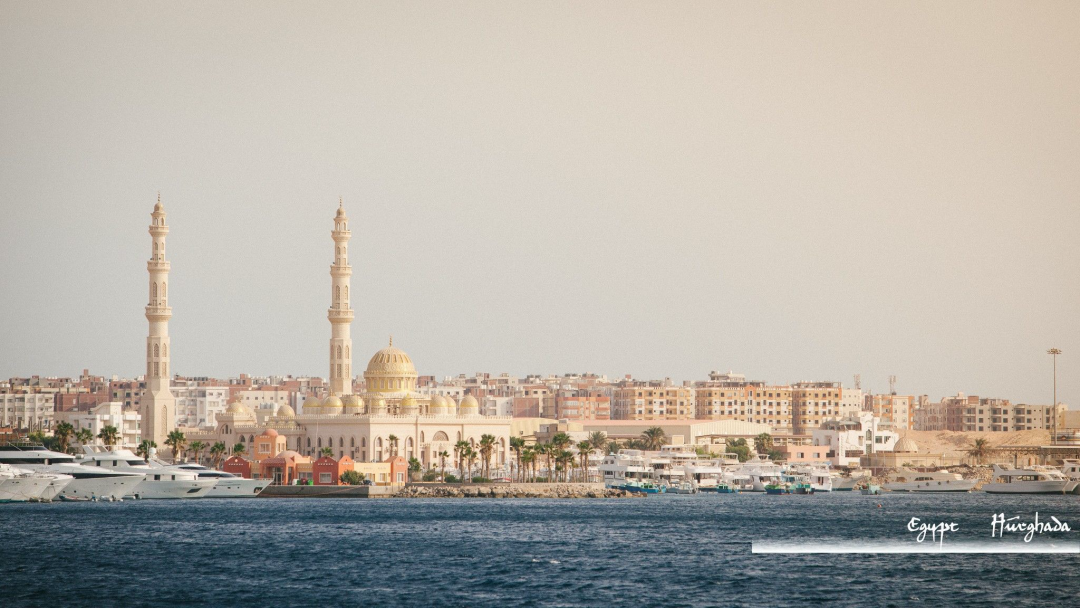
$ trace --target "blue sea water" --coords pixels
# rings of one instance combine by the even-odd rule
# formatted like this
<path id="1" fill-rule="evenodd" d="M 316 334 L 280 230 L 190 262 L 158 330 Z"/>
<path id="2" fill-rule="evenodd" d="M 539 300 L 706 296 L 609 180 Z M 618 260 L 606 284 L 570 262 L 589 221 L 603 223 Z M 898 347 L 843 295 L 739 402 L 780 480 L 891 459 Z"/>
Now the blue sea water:
<path id="1" fill-rule="evenodd" d="M 1047 520 L 1052 515 L 1080 529 L 1080 496 L 907 495 L 835 493 L 815 496 L 703 495 L 600 500 L 400 499 L 221 499 L 0 505 L 0 606 L 140 606 L 165 605 L 262 606 L 597 606 L 601 605 L 726 606 L 881 606 L 1076 605 L 1079 555 L 753 555 L 750 541 L 885 540 L 913 542 L 906 527 L 911 517 L 959 523 L 960 531 L 945 540 L 989 540 L 993 513 Z M 1080 531 L 1055 535 L 1058 542 L 1078 542 Z"/>

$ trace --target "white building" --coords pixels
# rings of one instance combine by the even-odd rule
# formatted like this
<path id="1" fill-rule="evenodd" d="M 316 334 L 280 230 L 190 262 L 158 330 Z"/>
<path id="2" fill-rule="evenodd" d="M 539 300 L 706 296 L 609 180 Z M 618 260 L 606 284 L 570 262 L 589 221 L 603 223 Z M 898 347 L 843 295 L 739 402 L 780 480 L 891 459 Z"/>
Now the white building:
<path id="1" fill-rule="evenodd" d="M 217 415 L 224 413 L 229 403 L 229 388 L 224 386 L 198 386 L 197 382 L 190 381 L 183 384 L 174 384 L 171 389 L 176 401 L 176 427 L 215 427 Z"/>
<path id="2" fill-rule="evenodd" d="M 82 429 L 89 429 L 93 434 L 95 438 L 105 426 L 113 426 L 120 432 L 120 447 L 136 447 L 140 443 L 141 427 L 141 414 L 135 409 L 125 409 L 122 402 L 104 402 L 87 411 L 78 411 L 60 412 L 57 421 L 66 421 L 74 427 L 76 432 Z"/>
<path id="3" fill-rule="evenodd" d="M 859 412 L 840 420 L 830 420 L 825 422 L 817 429 L 812 430 L 812 446 L 829 446 L 828 456 L 833 465 L 838 467 L 857 466 L 864 455 L 877 452 L 892 452 L 900 436 L 889 427 L 881 427 L 879 419 L 869 412 Z"/>
<path id="4" fill-rule="evenodd" d="M 0 426 L 11 427 L 16 429 L 39 430 L 51 427 L 54 416 L 55 397 L 53 393 L 0 393 Z"/>

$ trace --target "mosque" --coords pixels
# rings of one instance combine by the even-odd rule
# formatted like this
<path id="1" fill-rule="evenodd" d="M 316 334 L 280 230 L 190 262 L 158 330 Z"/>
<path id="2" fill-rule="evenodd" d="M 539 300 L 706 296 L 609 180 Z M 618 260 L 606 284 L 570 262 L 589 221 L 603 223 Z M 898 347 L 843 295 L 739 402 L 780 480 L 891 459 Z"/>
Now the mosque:
<path id="1" fill-rule="evenodd" d="M 359 462 L 382 461 L 394 455 L 417 459 L 426 467 L 440 465 L 440 453 L 448 453 L 447 462 L 454 462 L 454 445 L 462 439 L 476 446 L 484 434 L 494 435 L 497 446 L 492 457 L 492 466 L 508 462 L 512 417 L 481 416 L 478 400 L 473 395 L 464 395 L 458 403 L 453 397 L 418 393 L 417 388 L 417 370 L 408 354 L 390 344 L 372 356 L 364 372 L 366 391 L 361 396 L 352 393 L 351 324 L 354 317 L 349 295 L 351 268 L 348 262 L 348 243 L 351 237 L 343 205 L 340 200 L 331 235 L 334 242 L 334 263 L 331 267 L 332 295 L 328 316 L 331 326 L 329 350 L 329 394 L 323 399 L 308 397 L 297 414 L 289 405 L 280 406 L 274 414 L 260 421 L 251 409 L 238 401 L 231 402 L 225 413 L 217 416 L 217 427 L 211 432 L 189 433 L 189 441 L 222 442 L 229 446 L 241 443 L 254 447 L 257 435 L 274 435 L 290 452 L 317 457 L 325 446 L 332 448 L 336 459 L 346 455 Z"/>

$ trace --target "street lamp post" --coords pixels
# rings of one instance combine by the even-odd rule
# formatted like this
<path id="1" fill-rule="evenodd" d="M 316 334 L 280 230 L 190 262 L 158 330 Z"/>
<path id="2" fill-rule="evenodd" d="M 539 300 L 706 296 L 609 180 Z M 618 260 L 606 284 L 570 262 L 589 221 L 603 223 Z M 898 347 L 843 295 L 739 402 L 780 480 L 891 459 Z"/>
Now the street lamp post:
<path id="1" fill-rule="evenodd" d="M 1057 403 L 1056 394 L 1056 357 L 1063 352 L 1057 348 L 1052 348 L 1047 351 L 1047 353 L 1053 356 L 1053 399 L 1051 412 L 1053 417 L 1051 444 L 1056 444 L 1057 437 L 1056 432 L 1057 413 L 1056 408 Z"/>

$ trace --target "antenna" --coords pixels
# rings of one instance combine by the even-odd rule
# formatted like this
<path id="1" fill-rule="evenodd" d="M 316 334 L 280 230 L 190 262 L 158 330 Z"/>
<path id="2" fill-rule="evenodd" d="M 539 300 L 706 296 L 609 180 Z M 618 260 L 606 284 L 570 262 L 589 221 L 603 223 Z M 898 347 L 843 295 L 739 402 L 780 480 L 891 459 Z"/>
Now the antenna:
<path id="1" fill-rule="evenodd" d="M 890 375 L 889 378 L 890 394 L 896 395 L 895 384 L 896 386 L 897 377 L 894 375 Z"/>
<path id="2" fill-rule="evenodd" d="M 861 390 L 861 375 L 859 374 L 855 374 L 854 377 L 854 388 L 857 390 Z"/>

